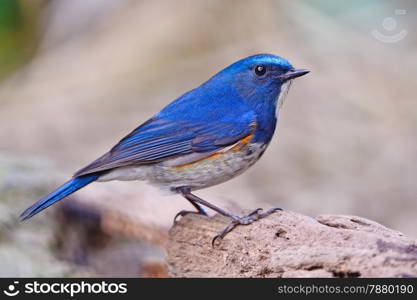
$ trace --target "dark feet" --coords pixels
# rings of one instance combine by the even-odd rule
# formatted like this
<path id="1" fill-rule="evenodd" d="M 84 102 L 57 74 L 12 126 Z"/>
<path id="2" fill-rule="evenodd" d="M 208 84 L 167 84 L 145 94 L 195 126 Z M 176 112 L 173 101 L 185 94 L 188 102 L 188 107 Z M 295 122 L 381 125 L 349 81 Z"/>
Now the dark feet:
<path id="1" fill-rule="evenodd" d="M 206 216 L 208 217 L 209 216 L 205 210 L 201 207 L 200 208 L 198 211 L 194 211 L 182 210 L 175 215 L 173 222 L 174 224 L 178 221 L 177 220 L 178 217 L 182 217 L 188 214 L 196 214 Z"/>
<path id="2" fill-rule="evenodd" d="M 217 239 L 222 239 L 231 231 L 236 227 L 239 225 L 248 225 L 271 214 L 275 212 L 275 211 L 282 210 L 281 208 L 273 208 L 261 214 L 262 208 L 258 208 L 247 215 L 242 217 L 233 216 L 232 221 L 226 228 L 213 238 L 212 243 L 213 248 Z"/>
<path id="3" fill-rule="evenodd" d="M 202 205 L 211 209 L 224 216 L 231 218 L 232 222 L 221 232 L 213 238 L 212 243 L 213 248 L 215 243 L 219 239 L 223 239 L 226 234 L 233 230 L 236 226 L 241 225 L 248 225 L 271 214 L 276 211 L 283 209 L 279 208 L 273 208 L 261 214 L 262 209 L 258 208 L 246 216 L 240 217 L 234 215 L 206 201 L 191 193 L 191 188 L 187 187 L 180 187 L 175 190 L 180 193 L 196 208 L 198 212 L 181 211 L 175 216 L 174 220 L 174 224 L 178 216 L 183 216 L 189 213 L 194 213 L 201 214 L 207 216 L 207 214 L 201 206 Z"/>

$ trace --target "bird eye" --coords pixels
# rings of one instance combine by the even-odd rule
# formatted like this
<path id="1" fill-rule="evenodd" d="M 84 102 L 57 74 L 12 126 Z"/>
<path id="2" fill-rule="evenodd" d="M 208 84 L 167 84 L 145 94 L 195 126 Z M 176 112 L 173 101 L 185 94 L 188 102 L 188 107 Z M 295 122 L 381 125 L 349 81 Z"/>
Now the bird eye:
<path id="1" fill-rule="evenodd" d="M 266 72 L 266 67 L 262 65 L 257 65 L 254 70 L 254 71 L 257 76 L 261 76 L 265 74 Z"/>

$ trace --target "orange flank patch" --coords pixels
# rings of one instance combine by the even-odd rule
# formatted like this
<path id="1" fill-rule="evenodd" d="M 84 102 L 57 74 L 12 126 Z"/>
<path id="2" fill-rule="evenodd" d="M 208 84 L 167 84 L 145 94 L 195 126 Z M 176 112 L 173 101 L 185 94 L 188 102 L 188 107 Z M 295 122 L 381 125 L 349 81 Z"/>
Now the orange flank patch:
<path id="1" fill-rule="evenodd" d="M 241 140 L 234 145 L 230 150 L 229 150 L 225 152 L 232 151 L 238 151 L 242 149 L 244 147 L 248 145 L 253 136 L 253 133 L 252 133 Z"/>
<path id="2" fill-rule="evenodd" d="M 226 150 L 217 152 L 212 154 L 208 156 L 192 162 L 179 165 L 172 167 L 177 169 L 186 167 L 191 166 L 196 163 L 204 161 L 204 160 L 215 159 L 226 153 L 231 152 L 236 152 L 241 150 L 248 145 L 253 136 L 253 133 L 252 133 L 239 141 L 230 147 L 226 147 Z"/>

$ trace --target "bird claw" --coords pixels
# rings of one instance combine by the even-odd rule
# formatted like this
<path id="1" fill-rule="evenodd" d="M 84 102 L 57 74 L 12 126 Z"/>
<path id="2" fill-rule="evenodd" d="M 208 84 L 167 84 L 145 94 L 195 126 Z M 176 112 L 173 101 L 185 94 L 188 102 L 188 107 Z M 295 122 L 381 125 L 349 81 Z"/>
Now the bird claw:
<path id="1" fill-rule="evenodd" d="M 173 221 L 174 226 L 177 222 L 178 217 L 182 217 L 188 214 L 194 214 L 206 216 L 210 216 L 204 210 L 198 211 L 194 211 L 182 210 L 176 214 Z"/>
<path id="2" fill-rule="evenodd" d="M 222 239 L 230 232 L 236 227 L 239 225 L 248 225 L 258 220 L 268 216 L 273 213 L 277 211 L 282 210 L 281 208 L 273 208 L 263 213 L 260 212 L 264 209 L 260 208 L 257 208 L 257 209 L 253 211 L 247 215 L 242 217 L 236 217 L 232 218 L 232 222 L 228 225 L 218 234 L 212 239 L 212 247 L 214 247 L 215 243 L 218 239 Z"/>

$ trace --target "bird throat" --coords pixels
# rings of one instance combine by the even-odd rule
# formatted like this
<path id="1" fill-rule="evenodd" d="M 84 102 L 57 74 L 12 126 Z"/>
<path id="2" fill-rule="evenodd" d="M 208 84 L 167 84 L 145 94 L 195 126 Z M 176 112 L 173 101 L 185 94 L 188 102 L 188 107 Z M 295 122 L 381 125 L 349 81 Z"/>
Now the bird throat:
<path id="1" fill-rule="evenodd" d="M 277 99 L 277 103 L 278 107 L 277 108 L 277 112 L 280 111 L 283 106 L 287 95 L 289 90 L 292 83 L 292 80 L 290 80 L 281 85 L 281 89 L 279 95 Z"/>

